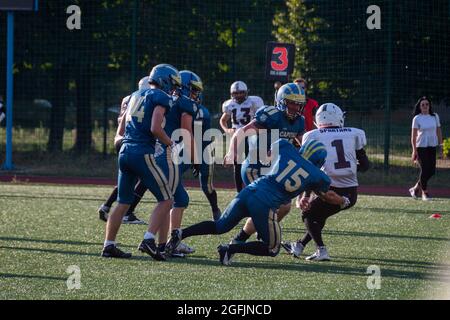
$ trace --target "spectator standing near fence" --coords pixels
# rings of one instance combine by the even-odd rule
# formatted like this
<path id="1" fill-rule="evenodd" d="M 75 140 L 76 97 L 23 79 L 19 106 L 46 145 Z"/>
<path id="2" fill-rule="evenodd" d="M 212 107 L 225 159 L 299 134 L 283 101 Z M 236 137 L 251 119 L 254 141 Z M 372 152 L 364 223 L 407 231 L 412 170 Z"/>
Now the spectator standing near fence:
<path id="1" fill-rule="evenodd" d="M 305 119 L 305 131 L 307 132 L 317 128 L 315 124 L 314 125 L 314 120 L 315 114 L 319 106 L 317 101 L 309 97 L 308 96 L 306 88 L 307 84 L 305 80 L 302 78 L 298 78 L 294 80 L 294 84 L 295 83 L 301 87 L 304 91 L 306 96 L 306 104 L 303 110 L 302 114 Z"/>
<path id="2" fill-rule="evenodd" d="M 420 169 L 419 178 L 415 186 L 409 189 L 411 196 L 416 199 L 418 198 L 421 190 L 422 200 L 427 201 L 431 199 L 428 190 L 428 180 L 435 174 L 436 164 L 436 152 L 438 148 L 442 156 L 442 134 L 440 122 L 438 114 L 433 112 L 431 102 L 425 95 L 419 99 L 414 108 L 411 134 L 412 156 L 412 161 L 418 164 Z"/>

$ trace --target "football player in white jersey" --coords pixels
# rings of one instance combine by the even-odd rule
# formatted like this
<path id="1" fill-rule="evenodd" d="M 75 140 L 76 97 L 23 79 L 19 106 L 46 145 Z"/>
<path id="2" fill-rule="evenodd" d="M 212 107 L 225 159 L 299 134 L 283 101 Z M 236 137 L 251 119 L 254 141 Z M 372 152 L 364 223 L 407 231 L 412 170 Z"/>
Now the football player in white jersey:
<path id="1" fill-rule="evenodd" d="M 257 110 L 265 104 L 259 96 L 248 96 L 249 91 L 246 84 L 241 81 L 235 81 L 230 88 L 231 99 L 229 99 L 222 104 L 222 111 L 223 113 L 220 119 L 220 125 L 225 133 L 229 134 L 232 136 L 236 130 L 248 124 L 254 117 Z M 234 179 L 237 192 L 240 192 L 243 187 L 243 184 L 241 176 L 241 164 L 234 164 Z M 228 121 L 231 120 L 231 128 L 228 127 Z M 247 146 L 245 150 L 248 150 Z"/>
<path id="2" fill-rule="evenodd" d="M 357 171 L 364 172 L 369 169 L 370 163 L 365 152 L 366 138 L 364 130 L 350 127 L 344 127 L 344 114 L 340 108 L 332 103 L 327 103 L 320 106 L 315 117 L 317 129 L 304 133 L 302 140 L 302 145 L 311 140 L 317 140 L 324 144 L 327 150 L 327 159 L 322 169 L 331 179 L 331 190 L 342 196 L 346 196 L 350 201 L 350 205 L 344 209 L 352 207 L 357 202 Z M 342 210 L 339 206 L 331 205 L 316 197 L 310 200 L 310 194 L 304 194 L 298 204 L 302 210 L 302 218 L 307 230 L 303 237 L 296 242 L 284 243 L 283 247 L 296 257 L 301 255 L 305 247 L 312 239 L 318 248 L 315 253 L 305 259 L 308 260 L 331 260 L 322 239 L 322 232 L 327 218 Z"/>

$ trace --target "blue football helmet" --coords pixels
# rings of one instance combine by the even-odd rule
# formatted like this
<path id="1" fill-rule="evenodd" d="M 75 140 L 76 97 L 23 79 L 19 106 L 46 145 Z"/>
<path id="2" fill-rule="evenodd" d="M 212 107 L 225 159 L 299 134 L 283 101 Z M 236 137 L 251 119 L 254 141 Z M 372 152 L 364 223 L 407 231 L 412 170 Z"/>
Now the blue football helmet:
<path id="1" fill-rule="evenodd" d="M 149 83 L 156 85 L 163 91 L 169 94 L 174 90 L 181 86 L 181 78 L 179 72 L 176 68 L 169 64 L 159 64 L 154 67 L 151 71 L 149 77 Z"/>
<path id="2" fill-rule="evenodd" d="M 326 148 L 324 144 L 316 140 L 310 140 L 301 147 L 299 151 L 300 155 L 301 155 L 312 163 L 319 168 L 321 168 L 324 164 L 326 159 L 327 153 L 327 152 Z"/>
<path id="3" fill-rule="evenodd" d="M 277 108 L 284 112 L 286 116 L 289 120 L 294 120 L 300 116 L 306 103 L 306 98 L 304 90 L 295 83 L 287 83 L 279 88 L 276 94 L 276 104 Z"/>
<path id="4" fill-rule="evenodd" d="M 186 96 L 192 98 L 195 102 L 201 103 L 202 97 L 203 88 L 203 84 L 201 79 L 198 75 L 191 71 L 187 70 L 180 71 L 181 83 L 181 93 Z"/>

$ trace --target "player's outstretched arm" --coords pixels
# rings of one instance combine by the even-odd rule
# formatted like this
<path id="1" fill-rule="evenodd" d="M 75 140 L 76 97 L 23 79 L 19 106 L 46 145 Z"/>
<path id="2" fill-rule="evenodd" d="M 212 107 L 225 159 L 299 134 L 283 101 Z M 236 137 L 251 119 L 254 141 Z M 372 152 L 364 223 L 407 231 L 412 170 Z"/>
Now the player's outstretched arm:
<path id="1" fill-rule="evenodd" d="M 257 134 L 259 129 L 256 124 L 255 119 L 243 127 L 236 130 L 231 139 L 230 146 L 228 151 L 224 158 L 224 165 L 230 164 L 234 163 L 237 157 L 239 148 L 242 144 L 246 137 L 248 137 Z"/>
<path id="2" fill-rule="evenodd" d="M 347 197 L 338 195 L 338 194 L 331 190 L 330 190 L 325 193 L 321 192 L 317 194 L 322 200 L 331 204 L 338 205 L 343 209 L 349 206 L 350 205 L 350 201 Z"/>

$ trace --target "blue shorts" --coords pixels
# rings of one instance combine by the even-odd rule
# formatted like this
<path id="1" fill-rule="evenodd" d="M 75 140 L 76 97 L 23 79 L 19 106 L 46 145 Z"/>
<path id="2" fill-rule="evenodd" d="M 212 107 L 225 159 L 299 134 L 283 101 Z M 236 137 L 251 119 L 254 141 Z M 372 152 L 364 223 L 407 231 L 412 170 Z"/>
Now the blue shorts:
<path id="1" fill-rule="evenodd" d="M 255 197 L 256 190 L 245 188 L 230 202 L 221 217 L 216 223 L 217 232 L 220 234 L 226 233 L 232 229 L 243 219 L 247 217 L 251 217 L 255 226 L 258 236 L 268 247 L 270 252 L 274 255 L 278 254 L 280 248 L 281 238 L 281 229 L 277 220 L 276 209 L 273 209 L 263 203 Z"/>
<path id="2" fill-rule="evenodd" d="M 168 176 L 169 186 L 173 196 L 174 202 L 173 207 L 178 208 L 186 208 L 189 203 L 189 196 L 181 182 L 181 178 L 183 173 L 190 168 L 190 165 L 182 164 L 175 164 L 172 160 L 169 147 L 162 152 L 162 153 L 158 155 L 156 159 L 157 163 L 162 169 L 164 173 Z"/>
<path id="3" fill-rule="evenodd" d="M 155 197 L 158 202 L 167 200 L 172 198 L 172 194 L 168 184 L 168 178 L 156 161 L 153 154 L 140 154 L 130 153 L 122 151 L 119 155 L 118 160 L 119 167 L 118 182 L 118 202 L 122 204 L 131 204 L 134 199 L 134 188 L 139 178 L 145 186 Z"/>

